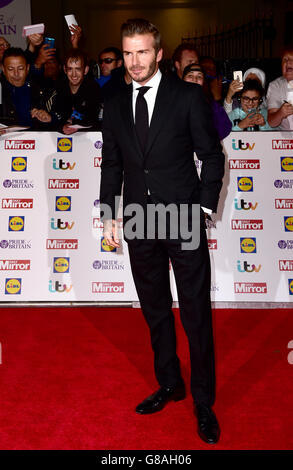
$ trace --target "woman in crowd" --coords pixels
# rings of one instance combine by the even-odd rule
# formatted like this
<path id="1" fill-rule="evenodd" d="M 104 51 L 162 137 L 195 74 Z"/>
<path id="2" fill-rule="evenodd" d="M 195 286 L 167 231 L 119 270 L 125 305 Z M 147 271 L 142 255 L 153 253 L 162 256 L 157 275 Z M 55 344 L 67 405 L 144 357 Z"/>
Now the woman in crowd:
<path id="1" fill-rule="evenodd" d="M 243 87 L 239 94 L 239 103 L 238 107 L 231 111 L 228 115 L 232 123 L 232 131 L 261 131 L 272 130 L 267 121 L 267 109 L 261 106 L 264 94 L 264 90 L 259 81 L 254 79 L 247 79 L 244 83 Z"/>
<path id="2" fill-rule="evenodd" d="M 196 83 L 203 86 L 203 90 L 207 99 L 210 104 L 212 109 L 214 125 L 217 131 L 220 141 L 230 134 L 232 125 L 225 111 L 219 103 L 214 99 L 212 94 L 208 83 L 205 79 L 203 69 L 197 64 L 191 64 L 184 68 L 183 76 L 183 80 L 189 82 Z"/>
<path id="3" fill-rule="evenodd" d="M 225 111 L 229 114 L 233 109 L 237 108 L 239 103 L 235 94 L 241 91 L 243 87 L 243 84 L 246 80 L 254 79 L 252 80 L 258 80 L 264 90 L 266 83 L 266 78 L 265 74 L 262 69 L 256 68 L 250 68 L 243 74 L 243 82 L 240 82 L 238 79 L 234 80 L 230 83 L 228 91 L 223 104 Z M 261 107 L 266 107 L 265 98 L 263 100 Z"/>

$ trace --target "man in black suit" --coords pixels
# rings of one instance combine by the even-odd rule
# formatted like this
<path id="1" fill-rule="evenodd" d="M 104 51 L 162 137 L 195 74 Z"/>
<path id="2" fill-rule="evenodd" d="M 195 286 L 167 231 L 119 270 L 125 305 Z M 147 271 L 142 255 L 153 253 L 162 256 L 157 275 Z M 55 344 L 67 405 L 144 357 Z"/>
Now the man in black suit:
<path id="1" fill-rule="evenodd" d="M 169 258 L 172 263 L 176 281 L 182 322 L 189 341 L 191 364 L 191 388 L 198 420 L 198 433 L 205 442 L 216 443 L 220 434 L 218 422 L 212 409 L 215 385 L 214 372 L 214 358 L 210 295 L 210 263 L 205 228 L 205 212 L 210 213 L 216 211 L 224 170 L 224 156 L 214 128 L 209 107 L 199 86 L 180 81 L 176 78 L 162 75 L 158 66 L 162 56 L 159 33 L 155 26 L 143 19 L 129 20 L 122 25 L 122 45 L 125 67 L 132 79 L 128 88 L 105 103 L 103 129 L 103 151 L 100 200 L 104 211 L 104 236 L 109 245 L 119 247 L 119 240 L 115 218 L 117 214 L 114 199 L 121 194 L 121 187 L 124 179 L 124 236 L 128 242 L 132 272 L 142 310 L 150 330 L 154 358 L 155 374 L 161 388 L 137 405 L 136 412 L 142 414 L 153 413 L 160 410 L 171 400 L 178 401 L 185 398 L 185 389 L 176 352 L 176 341 L 169 278 Z M 156 223 L 156 236 L 147 237 L 151 222 L 146 214 L 152 204 L 167 206 L 172 204 L 173 208 L 188 207 L 188 228 L 193 222 L 191 214 L 194 207 L 201 207 L 199 221 L 200 243 L 197 248 L 183 249 L 181 232 L 176 239 L 172 235 L 171 216 L 166 218 L 166 237 L 162 238 L 159 233 L 160 218 Z M 142 208 L 147 227 L 142 236 L 132 239 L 127 226 L 133 206 Z M 199 180 L 194 161 L 194 150 L 202 163 L 201 177 Z"/>

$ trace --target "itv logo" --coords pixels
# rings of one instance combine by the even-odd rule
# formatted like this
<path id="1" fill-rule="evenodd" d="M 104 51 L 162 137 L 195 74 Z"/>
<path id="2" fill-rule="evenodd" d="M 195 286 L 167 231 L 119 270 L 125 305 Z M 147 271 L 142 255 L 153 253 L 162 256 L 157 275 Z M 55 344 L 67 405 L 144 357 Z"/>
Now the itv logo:
<path id="1" fill-rule="evenodd" d="M 236 143 L 236 139 L 232 139 L 232 146 L 233 150 L 244 150 L 242 151 L 248 150 L 252 151 L 254 149 L 255 145 L 255 143 L 250 144 L 250 143 L 246 142 L 248 143 L 243 142 L 240 138 L 238 141 L 238 143 Z"/>
<path id="2" fill-rule="evenodd" d="M 59 158 L 58 163 L 56 158 L 54 158 L 53 161 L 53 169 L 56 170 L 74 170 L 75 166 L 76 166 L 76 162 L 75 162 L 71 164 L 70 162 L 66 162 L 62 159 L 60 159 Z"/>

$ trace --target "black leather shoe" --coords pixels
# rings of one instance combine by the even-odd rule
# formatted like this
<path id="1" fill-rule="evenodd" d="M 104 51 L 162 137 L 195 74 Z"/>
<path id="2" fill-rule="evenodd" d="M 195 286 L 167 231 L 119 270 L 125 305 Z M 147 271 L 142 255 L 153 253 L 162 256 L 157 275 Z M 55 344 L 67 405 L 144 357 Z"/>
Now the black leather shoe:
<path id="1" fill-rule="evenodd" d="M 198 421 L 198 434 L 202 440 L 209 444 L 214 444 L 218 442 L 220 434 L 220 430 L 218 422 L 216 417 L 214 413 L 211 408 L 205 405 L 196 405 L 195 410 Z"/>
<path id="2" fill-rule="evenodd" d="M 148 397 L 136 407 L 136 412 L 140 414 L 149 414 L 157 412 L 163 409 L 166 404 L 170 401 L 179 401 L 184 399 L 186 395 L 185 388 L 184 384 L 180 384 L 175 387 L 162 387 L 156 392 Z"/>

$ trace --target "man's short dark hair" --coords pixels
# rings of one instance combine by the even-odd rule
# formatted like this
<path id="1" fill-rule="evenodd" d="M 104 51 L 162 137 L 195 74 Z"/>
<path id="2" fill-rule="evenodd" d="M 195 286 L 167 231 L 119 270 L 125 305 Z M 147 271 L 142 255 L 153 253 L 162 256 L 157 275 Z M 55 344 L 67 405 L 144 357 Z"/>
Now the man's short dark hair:
<path id="1" fill-rule="evenodd" d="M 181 44 L 177 46 L 174 52 L 172 57 L 173 63 L 178 62 L 180 62 L 182 57 L 182 53 L 186 50 L 195 52 L 199 59 L 199 54 L 197 49 L 195 45 L 192 43 L 184 42 L 186 43 L 181 43 Z"/>
<path id="2" fill-rule="evenodd" d="M 26 62 L 27 63 L 28 63 L 26 55 L 23 49 L 16 47 L 11 47 L 7 49 L 6 49 L 3 55 L 2 63 L 4 64 L 6 58 L 11 57 L 23 57 Z"/>
<path id="3" fill-rule="evenodd" d="M 123 56 L 121 50 L 118 48 L 113 46 L 103 49 L 99 54 L 99 59 L 101 55 L 107 53 L 113 53 L 115 56 L 116 60 L 123 60 Z"/>
<path id="4" fill-rule="evenodd" d="M 72 60 L 73 62 L 77 62 L 79 59 L 85 68 L 88 64 L 88 58 L 86 54 L 83 50 L 76 48 L 72 48 L 66 53 L 64 59 L 64 63 L 65 67 L 66 67 L 69 60 Z"/>
<path id="5" fill-rule="evenodd" d="M 122 24 L 121 29 L 121 38 L 127 37 L 131 37 L 137 34 L 141 35 L 144 34 L 152 34 L 155 42 L 155 49 L 157 53 L 161 47 L 161 37 L 160 33 L 155 25 L 145 19 L 139 18 L 129 19 L 124 23 Z"/>

